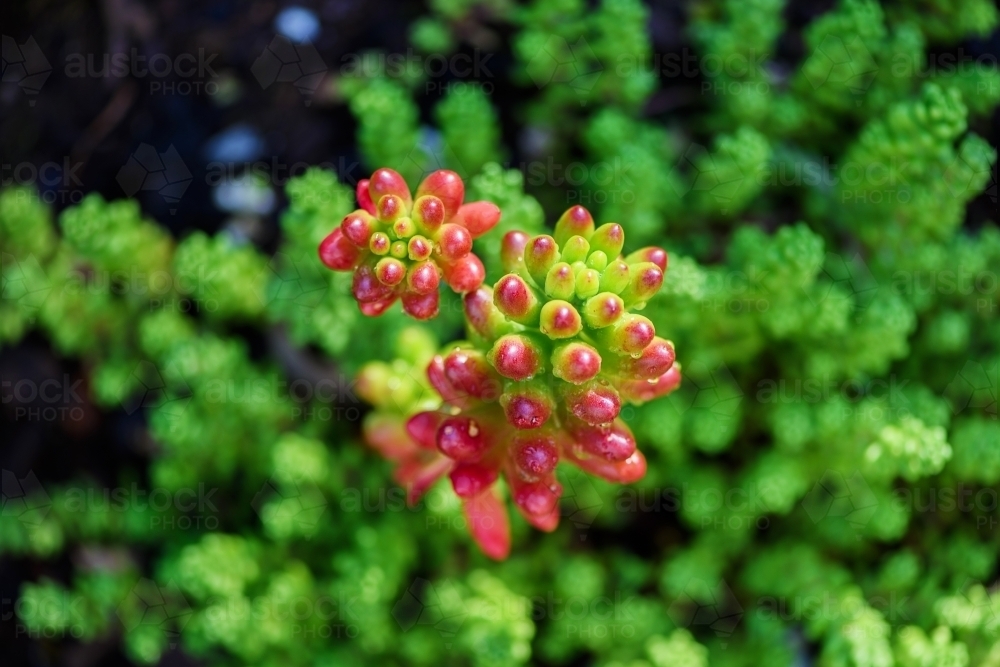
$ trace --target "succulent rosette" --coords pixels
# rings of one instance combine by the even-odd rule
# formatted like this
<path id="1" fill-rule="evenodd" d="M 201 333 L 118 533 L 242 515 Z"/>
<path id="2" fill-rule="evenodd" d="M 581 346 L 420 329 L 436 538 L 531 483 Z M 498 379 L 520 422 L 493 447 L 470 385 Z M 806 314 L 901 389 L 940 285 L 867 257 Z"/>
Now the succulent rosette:
<path id="1" fill-rule="evenodd" d="M 405 312 L 419 321 L 433 318 L 439 310 L 439 285 L 442 280 L 457 293 L 467 293 L 479 287 L 485 278 L 484 265 L 472 251 L 473 240 L 492 229 L 500 219 L 501 211 L 495 204 L 485 201 L 464 203 L 464 182 L 454 171 L 442 170 L 434 171 L 422 181 L 413 195 L 403 177 L 391 169 L 383 168 L 357 184 L 357 197 L 360 208 L 349 214 L 319 245 L 319 257 L 331 270 L 354 271 L 352 291 L 365 315 L 378 316 L 400 298 Z"/>
<path id="2" fill-rule="evenodd" d="M 612 482 L 631 483 L 645 476 L 646 463 L 629 428 L 619 415 L 625 403 L 638 404 L 663 396 L 679 386 L 681 377 L 672 342 L 656 336 L 653 322 L 637 313 L 662 285 L 668 257 L 663 249 L 649 247 L 622 257 L 625 230 L 614 222 L 596 228 L 590 212 L 577 205 L 561 216 L 552 235 L 528 236 L 519 232 L 508 232 L 503 241 L 504 276 L 493 287 L 482 286 L 463 297 L 469 339 L 451 344 L 427 365 L 427 378 L 444 403 L 440 409 L 418 412 L 404 424 L 411 442 L 405 445 L 397 421 L 392 439 L 394 449 L 405 450 L 397 477 L 418 493 L 427 487 L 427 476 L 448 474 L 456 494 L 461 497 L 472 535 L 487 555 L 502 560 L 510 550 L 509 520 L 494 483 L 503 476 L 518 510 L 529 523 L 545 531 L 555 530 L 559 521 L 558 501 L 563 491 L 554 473 L 560 459 Z"/>

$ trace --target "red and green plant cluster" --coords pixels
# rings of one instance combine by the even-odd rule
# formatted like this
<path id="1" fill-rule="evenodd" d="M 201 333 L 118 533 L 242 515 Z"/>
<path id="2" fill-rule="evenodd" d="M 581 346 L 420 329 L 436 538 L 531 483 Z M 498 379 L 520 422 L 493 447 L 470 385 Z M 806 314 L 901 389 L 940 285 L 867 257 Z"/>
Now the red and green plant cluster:
<path id="1" fill-rule="evenodd" d="M 624 404 L 638 405 L 668 394 L 681 384 L 681 371 L 672 342 L 657 336 L 653 322 L 639 313 L 662 286 L 669 259 L 662 248 L 645 247 L 624 255 L 625 231 L 614 221 L 597 226 L 589 210 L 579 205 L 567 209 L 555 224 L 553 235 L 508 231 L 499 251 L 504 274 L 493 286 L 484 285 L 484 265 L 472 251 L 472 240 L 494 228 L 502 211 L 489 201 L 464 204 L 464 183 L 457 173 L 438 169 L 422 181 L 413 198 L 402 175 L 383 167 L 357 185 L 359 209 L 347 215 L 319 246 L 319 258 L 329 269 L 353 272 L 352 291 L 363 314 L 377 317 L 400 298 L 405 312 L 421 321 L 438 315 L 440 281 L 461 294 L 467 339 L 448 344 L 426 364 L 426 379 L 440 403 L 427 410 L 413 402 L 411 410 L 381 409 L 369 415 L 364 432 L 369 443 L 397 464 L 396 475 L 413 503 L 441 476 L 448 475 L 462 506 L 472 535 L 487 556 L 504 560 L 510 551 L 510 523 L 496 482 L 503 477 L 517 511 L 532 525 L 547 532 L 557 528 L 562 488 L 554 473 L 560 459 L 611 482 L 630 483 L 643 478 L 647 464 L 628 425 L 619 417 Z M 384 364 L 371 364 L 360 372 L 362 392 L 375 405 L 384 405 L 396 379 Z"/>

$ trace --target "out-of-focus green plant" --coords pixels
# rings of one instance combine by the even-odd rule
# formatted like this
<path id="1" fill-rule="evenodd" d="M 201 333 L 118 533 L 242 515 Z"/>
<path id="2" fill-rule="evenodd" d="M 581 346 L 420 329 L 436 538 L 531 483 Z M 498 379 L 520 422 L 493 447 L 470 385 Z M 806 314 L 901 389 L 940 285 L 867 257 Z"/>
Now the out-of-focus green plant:
<path id="1" fill-rule="evenodd" d="M 123 469 L 120 479 L 37 480 L 23 471 L 5 472 L 0 553 L 32 564 L 13 611 L 19 633 L 48 642 L 121 640 L 131 661 L 152 665 L 176 647 L 210 664 L 558 665 L 642 666 L 995 667 L 1000 664 L 1000 528 L 997 524 L 1000 230 L 982 212 L 996 209 L 996 147 L 988 122 L 1000 101 L 996 62 L 944 57 L 996 27 L 996 8 L 988 2 L 842 0 L 805 26 L 797 56 L 796 14 L 777 1 L 700 0 L 689 13 L 694 73 L 653 51 L 649 13 L 638 1 L 537 0 L 526 4 L 434 1 L 409 33 L 420 53 L 450 56 L 509 38 L 512 56 L 426 105 L 417 103 L 427 72 L 359 68 L 336 81 L 358 126 L 357 148 L 368 171 L 389 165 L 414 184 L 439 167 L 467 176 L 469 199 L 493 202 L 503 213 L 496 230 L 473 245 L 491 285 L 504 276 L 500 237 L 516 228 L 536 237 L 567 207 L 580 204 L 627 232 L 626 253 L 656 243 L 671 255 L 663 286 L 640 313 L 681 351 L 685 380 L 671 396 L 620 412 L 648 463 L 645 478 L 625 488 L 558 467 L 560 527 L 544 535 L 513 515 L 511 556 L 496 564 L 471 547 L 461 501 L 444 482 L 411 508 L 386 463 L 360 443 L 364 431 L 437 405 L 423 370 L 439 344 L 462 336 L 460 298 L 442 292 L 439 318 L 417 327 L 396 306 L 377 319 L 360 315 L 349 276 L 319 266 L 314 249 L 356 206 L 354 187 L 317 168 L 291 181 L 273 257 L 224 233 L 174 239 L 132 204 L 91 197 L 55 216 L 32 190 L 9 188 L 0 193 L 0 345 L 43 336 L 86 375 L 80 409 L 112 411 L 133 428 L 146 470 Z M 351 378 L 368 363 L 388 389 L 370 412 Z M 500 128 L 497 93 L 516 89 L 526 100 Z M 700 93 L 692 114 L 673 96 L 676 82 Z M 250 327 L 264 334 L 251 345 L 241 334 Z"/>

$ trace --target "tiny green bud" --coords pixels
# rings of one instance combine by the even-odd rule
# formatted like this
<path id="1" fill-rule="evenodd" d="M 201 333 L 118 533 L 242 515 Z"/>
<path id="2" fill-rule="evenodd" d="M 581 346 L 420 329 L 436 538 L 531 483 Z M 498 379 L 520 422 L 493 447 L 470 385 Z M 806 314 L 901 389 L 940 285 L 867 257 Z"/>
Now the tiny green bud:
<path id="1" fill-rule="evenodd" d="M 600 290 L 601 274 L 593 269 L 585 269 L 577 275 L 576 280 L 575 292 L 577 297 L 581 299 L 586 299 L 597 294 Z"/>
<path id="2" fill-rule="evenodd" d="M 604 252 L 607 257 L 615 260 L 620 254 L 624 245 L 625 235 L 622 226 L 616 223 L 606 223 L 595 230 L 590 240 L 590 244 L 593 251 L 599 251 Z"/>
<path id="3" fill-rule="evenodd" d="M 592 268 L 600 272 L 604 271 L 608 264 L 608 256 L 602 251 L 597 251 L 591 253 L 586 262 L 587 267 Z"/>
<path id="4" fill-rule="evenodd" d="M 562 246 L 561 255 L 561 259 L 572 264 L 578 262 L 582 262 L 586 260 L 590 252 L 590 245 L 587 240 L 580 236 L 572 236 Z"/>
<path id="5" fill-rule="evenodd" d="M 529 239 L 524 249 L 524 262 L 529 274 L 537 284 L 543 285 L 549 270 L 560 258 L 559 249 L 554 239 L 547 235 L 540 235 Z"/>
<path id="6" fill-rule="evenodd" d="M 629 283 L 630 271 L 629 266 L 625 261 L 619 260 L 613 260 L 602 273 L 601 282 L 601 290 L 619 294 L 626 288 Z"/>
<path id="7" fill-rule="evenodd" d="M 559 262 L 552 266 L 548 272 L 545 279 L 545 293 L 552 298 L 568 300 L 574 296 L 576 289 L 576 277 L 572 268 L 567 262 Z"/>

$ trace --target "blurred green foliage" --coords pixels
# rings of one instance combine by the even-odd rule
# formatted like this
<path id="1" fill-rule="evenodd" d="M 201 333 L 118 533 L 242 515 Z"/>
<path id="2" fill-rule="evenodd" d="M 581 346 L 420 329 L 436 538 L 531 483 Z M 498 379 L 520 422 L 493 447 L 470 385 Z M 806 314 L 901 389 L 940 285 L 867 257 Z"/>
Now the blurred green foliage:
<path id="1" fill-rule="evenodd" d="M 349 276 L 328 271 L 315 259 L 316 244 L 354 207 L 353 192 L 329 173 L 315 169 L 289 183 L 278 251 L 271 257 L 229 232 L 174 240 L 129 201 L 107 203 L 93 194 L 54 220 L 32 192 L 11 188 L 0 194 L 3 257 L 0 343 L 11 347 L 33 329 L 88 370 L 87 400 L 144 418 L 149 475 L 115 480 L 118 500 L 95 478 L 4 488 L 0 553 L 47 562 L 72 553 L 73 576 L 25 583 L 15 611 L 27 634 L 88 640 L 119 635 L 131 660 L 150 665 L 175 646 L 214 664 L 300 665 L 591 664 L 607 667 L 684 667 L 818 664 L 823 667 L 997 667 L 1000 663 L 1000 560 L 998 379 L 1000 375 L 1000 234 L 994 222 L 968 217 L 969 202 L 996 197 L 996 149 L 976 133 L 1000 102 L 996 62 L 936 68 L 934 50 L 995 29 L 997 8 L 984 0 L 842 1 L 804 28 L 804 59 L 787 72 L 772 57 L 785 30 L 782 0 L 699 0 L 688 27 L 699 58 L 695 75 L 655 58 L 639 0 L 535 0 L 530 3 L 439 1 L 411 27 L 413 45 L 426 53 L 453 53 L 483 17 L 510 30 L 514 84 L 533 93 L 515 120 L 529 164 L 505 169 L 498 113 L 488 89 L 463 84 L 448 91 L 432 112 L 437 129 L 422 125 L 417 100 L 422 73 L 360 72 L 341 81 L 367 167 L 393 166 L 411 180 L 442 165 L 468 176 L 470 195 L 502 206 L 500 230 L 477 242 L 491 281 L 499 277 L 499 236 L 510 228 L 536 233 L 570 204 L 588 205 L 598 222 L 618 221 L 636 247 L 655 241 L 671 253 L 665 288 L 643 311 L 676 346 L 686 380 L 674 395 L 626 414 L 650 463 L 647 478 L 625 489 L 563 471 L 564 511 L 560 530 L 543 536 L 515 518 L 515 551 L 507 562 L 491 563 L 470 545 L 457 500 L 444 482 L 416 508 L 407 508 L 385 462 L 358 440 L 363 408 L 349 380 L 366 361 L 384 359 L 408 406 L 423 389 L 413 359 L 390 360 L 408 322 L 397 309 L 376 320 L 360 316 L 349 293 Z M 690 122 L 653 111 L 658 77 L 700 76 L 707 110 Z M 460 337 L 458 301 L 447 302 L 428 328 L 439 341 Z M 267 354 L 254 353 L 235 327 L 257 327 L 267 339 Z"/>

